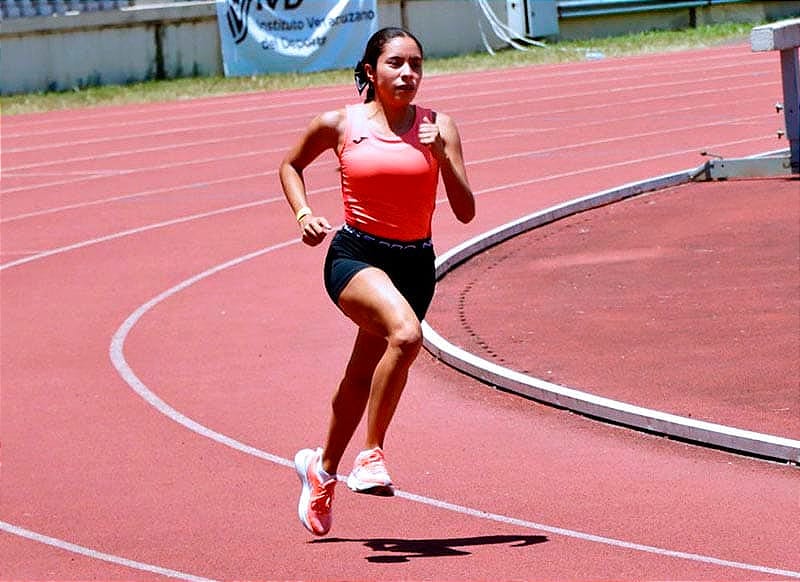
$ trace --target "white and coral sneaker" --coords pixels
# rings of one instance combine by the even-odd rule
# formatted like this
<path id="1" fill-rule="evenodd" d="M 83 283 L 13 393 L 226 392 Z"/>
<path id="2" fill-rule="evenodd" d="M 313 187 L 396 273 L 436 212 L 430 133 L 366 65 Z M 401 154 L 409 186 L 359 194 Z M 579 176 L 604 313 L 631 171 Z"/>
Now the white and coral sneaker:
<path id="1" fill-rule="evenodd" d="M 347 479 L 347 486 L 355 492 L 381 496 L 394 496 L 394 486 L 386 468 L 384 454 L 379 446 L 373 449 L 362 451 L 356 458 L 354 467 Z"/>
<path id="2" fill-rule="evenodd" d="M 323 536 L 329 532 L 332 522 L 332 503 L 334 495 L 334 489 L 337 482 L 335 475 L 324 481 L 319 472 L 322 451 L 321 447 L 315 450 L 309 449 L 302 449 L 295 456 L 295 467 L 302 486 L 298 506 L 298 515 L 305 528 L 314 535 Z"/>

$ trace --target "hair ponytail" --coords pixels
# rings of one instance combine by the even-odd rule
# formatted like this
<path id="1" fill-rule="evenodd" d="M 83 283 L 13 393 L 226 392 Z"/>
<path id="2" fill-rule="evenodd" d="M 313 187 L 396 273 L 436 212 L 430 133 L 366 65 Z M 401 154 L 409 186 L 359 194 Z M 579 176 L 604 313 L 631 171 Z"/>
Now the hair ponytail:
<path id="1" fill-rule="evenodd" d="M 354 77 L 357 90 L 360 96 L 366 88 L 370 87 L 371 84 L 367 76 L 364 67 L 364 63 L 361 59 L 357 64 L 354 70 Z"/>

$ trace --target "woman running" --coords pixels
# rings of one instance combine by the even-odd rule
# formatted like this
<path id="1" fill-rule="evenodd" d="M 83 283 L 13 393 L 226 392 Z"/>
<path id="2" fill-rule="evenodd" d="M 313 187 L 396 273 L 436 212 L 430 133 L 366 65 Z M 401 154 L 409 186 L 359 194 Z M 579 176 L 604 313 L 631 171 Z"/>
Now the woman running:
<path id="1" fill-rule="evenodd" d="M 423 49 L 417 38 L 402 28 L 383 28 L 371 37 L 354 72 L 359 95 L 366 89 L 365 102 L 318 115 L 279 167 L 283 191 L 296 217 L 305 244 L 316 247 L 332 229 L 327 219 L 314 213 L 308 202 L 303 176 L 304 169 L 326 150 L 334 150 L 340 162 L 345 225 L 333 235 L 324 265 L 325 287 L 334 303 L 359 329 L 345 373 L 334 395 L 326 442 L 322 448 L 299 450 L 294 460 L 302 486 L 297 512 L 303 525 L 314 535 L 325 535 L 331 528 L 331 511 L 338 465 L 366 409 L 367 419 L 365 442 L 346 483 L 355 492 L 386 496 L 394 495 L 394 486 L 386 467 L 383 450 L 385 437 L 407 380 L 409 369 L 422 347 L 421 323 L 432 299 L 435 285 L 431 224 L 440 174 L 450 206 L 458 220 L 467 224 L 475 215 L 474 198 L 467 179 L 459 133 L 451 117 L 413 104 L 422 79 Z"/>

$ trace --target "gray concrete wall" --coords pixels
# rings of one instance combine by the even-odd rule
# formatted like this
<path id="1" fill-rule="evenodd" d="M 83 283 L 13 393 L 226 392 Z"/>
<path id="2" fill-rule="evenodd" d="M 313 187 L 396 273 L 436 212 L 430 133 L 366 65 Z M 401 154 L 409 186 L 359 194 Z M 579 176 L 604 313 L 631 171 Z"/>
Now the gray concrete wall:
<path id="1" fill-rule="evenodd" d="M 700 26 L 729 22 L 750 23 L 794 17 L 800 15 L 800 1 L 780 0 L 758 2 L 719 4 L 691 9 L 687 8 L 638 12 L 634 13 L 600 16 L 570 18 L 561 20 L 559 24 L 559 40 L 573 40 L 611 36 L 655 30 L 678 30 L 695 25 Z"/>
<path id="2" fill-rule="evenodd" d="M 0 93 L 5 94 L 51 90 L 63 90 L 103 84 L 121 84 L 157 78 L 170 78 L 194 75 L 221 75 L 220 44 L 214 2 L 202 1 L 172 5 L 133 7 L 110 11 L 70 14 L 59 16 L 10 19 L 0 23 Z"/>
<path id="3" fill-rule="evenodd" d="M 65 90 L 103 84 L 122 84 L 152 79 L 173 78 L 197 75 L 208 76 L 223 74 L 218 24 L 214 0 L 172 2 L 139 1 L 121 10 L 69 14 L 49 17 L 14 18 L 0 22 L 0 95 L 51 90 Z M 481 51 L 483 47 L 475 21 L 475 11 L 471 2 L 444 0 L 425 0 L 410 2 L 398 0 L 379 0 L 379 26 L 407 25 L 418 34 L 430 57 Z M 505 0 L 492 0 L 492 4 L 505 18 Z"/>
<path id="4" fill-rule="evenodd" d="M 396 23 L 404 26 L 413 32 L 419 38 L 425 49 L 426 56 L 448 56 L 483 51 L 484 47 L 477 22 L 480 14 L 474 2 L 461 2 L 449 0 L 416 0 L 404 3 L 405 11 L 402 20 Z M 488 3 L 500 19 L 506 22 L 506 0 L 493 0 Z M 504 45 L 493 37 L 484 19 L 484 26 L 493 48 L 499 48 Z M 380 10 L 384 8 L 381 2 Z"/>

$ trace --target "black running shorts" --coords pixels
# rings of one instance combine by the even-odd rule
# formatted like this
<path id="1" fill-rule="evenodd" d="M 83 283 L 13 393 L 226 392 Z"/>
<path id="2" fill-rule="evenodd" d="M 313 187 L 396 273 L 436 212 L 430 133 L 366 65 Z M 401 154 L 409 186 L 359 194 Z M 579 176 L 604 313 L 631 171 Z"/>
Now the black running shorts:
<path id="1" fill-rule="evenodd" d="M 366 267 L 376 267 L 385 272 L 398 290 L 409 303 L 420 321 L 422 321 L 432 300 L 435 287 L 435 254 L 430 239 L 415 241 L 397 241 L 375 237 L 346 225 L 334 235 L 329 247 L 324 268 L 324 278 L 326 290 L 334 303 L 338 306 L 339 295 L 355 274 Z"/>

